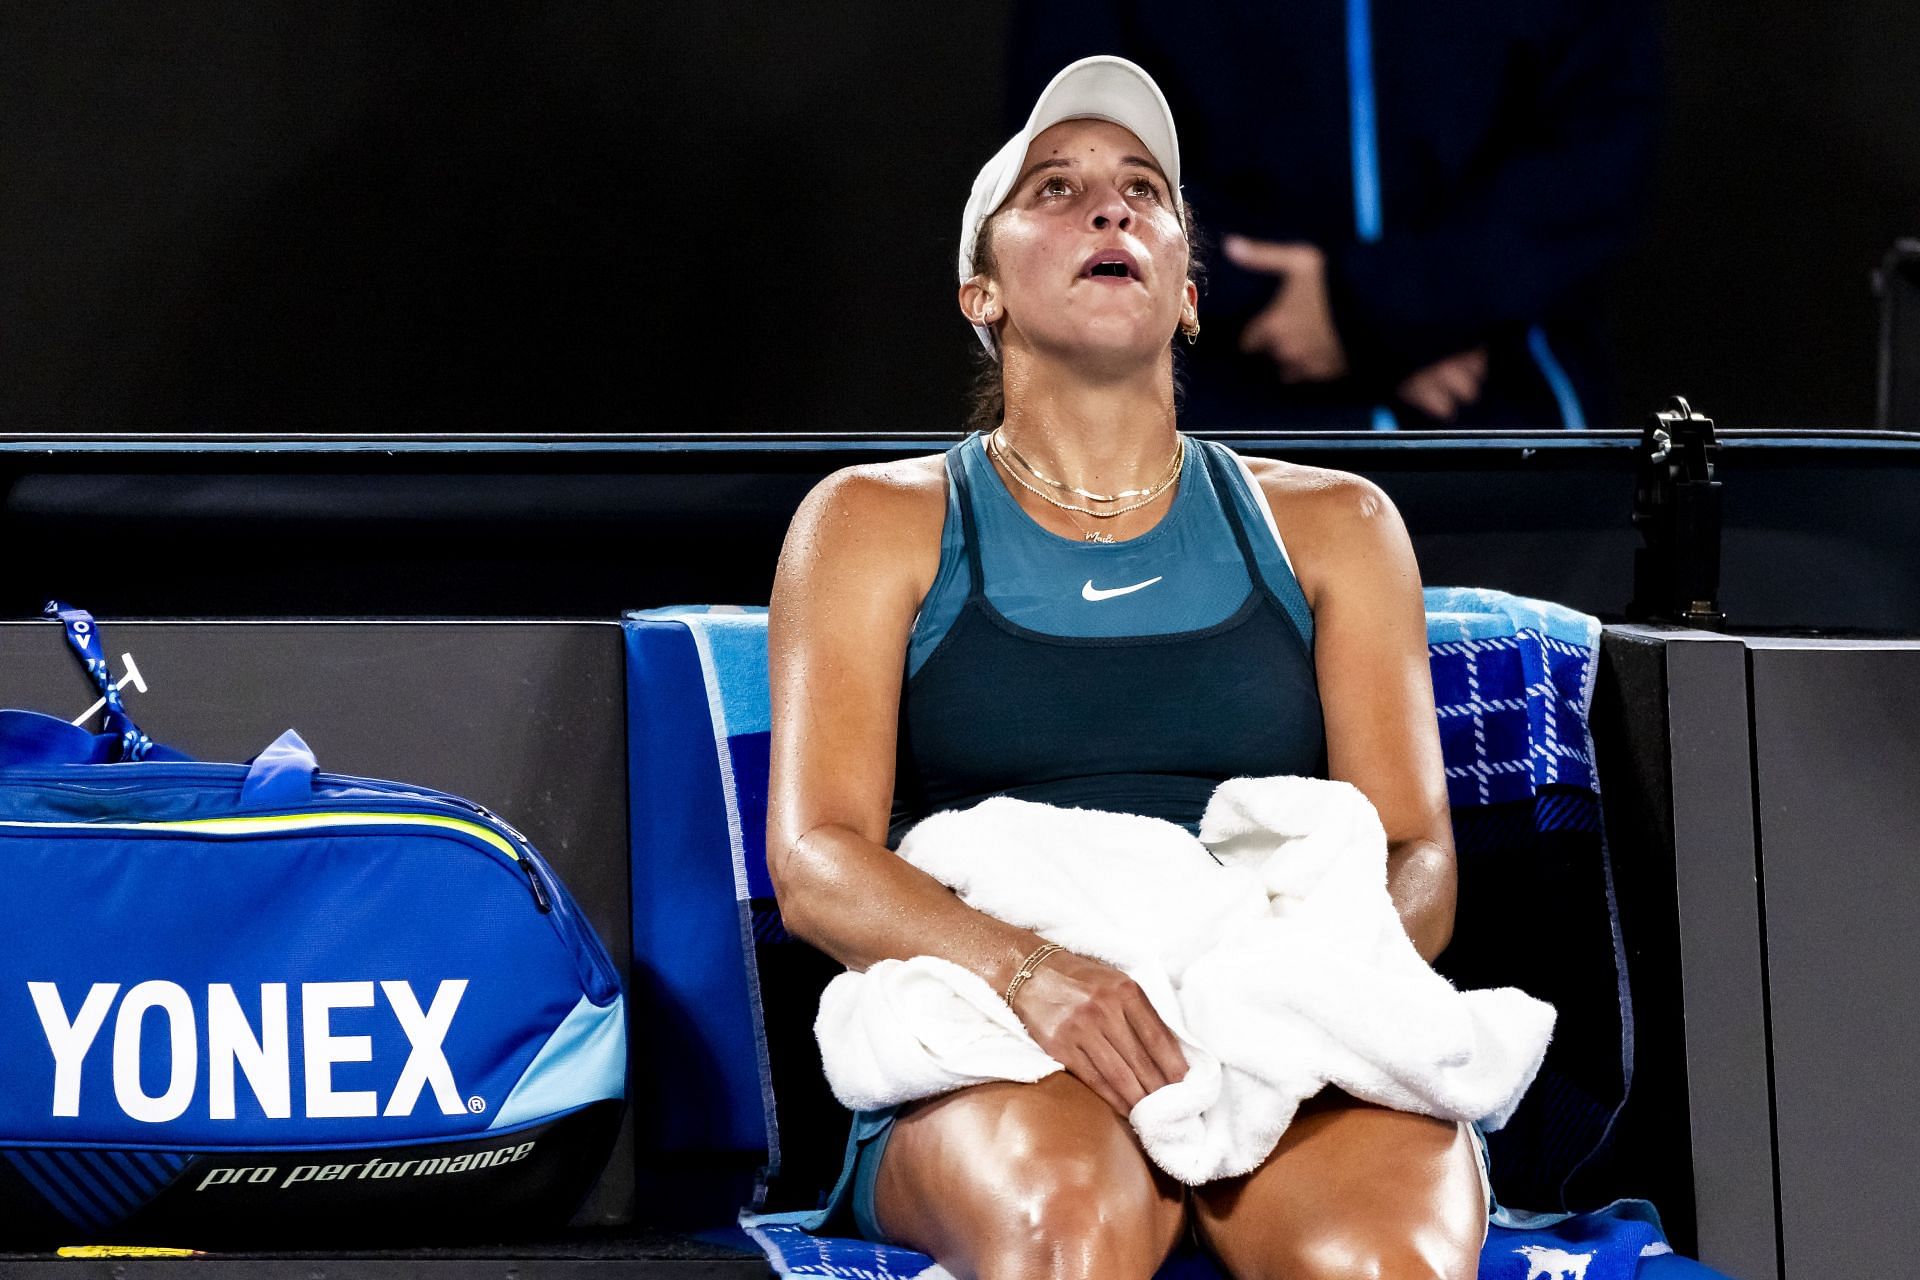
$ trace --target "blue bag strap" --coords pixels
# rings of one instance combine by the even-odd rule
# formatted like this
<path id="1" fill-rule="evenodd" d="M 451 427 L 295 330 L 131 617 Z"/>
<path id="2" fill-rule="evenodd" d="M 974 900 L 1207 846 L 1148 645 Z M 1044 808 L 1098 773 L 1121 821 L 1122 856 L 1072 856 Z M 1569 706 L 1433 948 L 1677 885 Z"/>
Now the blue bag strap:
<path id="1" fill-rule="evenodd" d="M 70 646 L 80 658 L 94 684 L 100 690 L 105 701 L 104 722 L 107 732 L 117 744 L 115 762 L 144 760 L 153 752 L 156 744 L 133 721 L 126 710 L 104 652 L 97 625 L 89 612 L 51 599 L 42 611 L 61 620 Z"/>

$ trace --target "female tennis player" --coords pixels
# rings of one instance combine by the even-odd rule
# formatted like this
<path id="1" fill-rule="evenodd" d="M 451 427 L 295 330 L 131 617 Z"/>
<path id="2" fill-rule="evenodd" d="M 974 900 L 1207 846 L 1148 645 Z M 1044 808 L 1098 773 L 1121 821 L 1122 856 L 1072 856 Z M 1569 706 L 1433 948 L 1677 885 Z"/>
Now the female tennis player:
<path id="1" fill-rule="evenodd" d="M 891 851 L 917 818 L 998 795 L 1167 818 L 1194 832 L 1214 785 L 1232 776 L 1291 774 L 1346 779 L 1375 804 L 1389 840 L 1389 890 L 1415 947 L 1431 961 L 1452 931 L 1456 875 L 1417 564 L 1399 513 L 1380 489 L 1357 475 L 1238 455 L 1177 430 L 1174 350 L 1200 330 L 1190 218 L 1180 194 L 1178 142 L 1164 98 L 1136 65 L 1095 57 L 1066 67 L 1041 96 L 1027 125 L 980 173 L 963 219 L 958 306 L 998 364 L 979 428 L 944 454 L 836 471 L 805 499 L 786 538 L 771 599 L 772 753 L 767 854 L 787 928 L 850 967 L 930 953 L 963 965 L 1003 992 L 1038 1044 L 1067 1069 L 1035 1084 L 991 1083 L 854 1119 L 848 1207 L 864 1235 L 928 1252 L 959 1278 L 1149 1277 L 1186 1235 L 1239 1280 L 1474 1276 L 1489 1217 L 1483 1146 L 1471 1126 L 1376 1107 L 1330 1089 L 1306 1103 L 1265 1164 L 1246 1176 L 1186 1189 L 1149 1163 L 1125 1117 L 1142 1096 L 1185 1074 L 1181 1049 L 1136 986 L 1119 971 L 978 912 Z"/>

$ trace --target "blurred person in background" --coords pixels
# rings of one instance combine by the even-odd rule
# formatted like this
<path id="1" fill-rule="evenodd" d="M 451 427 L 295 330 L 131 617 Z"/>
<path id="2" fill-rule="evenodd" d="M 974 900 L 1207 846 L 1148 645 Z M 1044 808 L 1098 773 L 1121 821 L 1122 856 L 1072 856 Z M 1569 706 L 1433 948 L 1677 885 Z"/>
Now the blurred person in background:
<path id="1" fill-rule="evenodd" d="M 1014 8 L 1009 101 L 1022 110 L 1060 65 L 1090 53 L 1119 53 L 1151 72 L 1183 125 L 1187 195 L 1216 246 L 1203 301 L 1209 333 L 1187 354 L 1191 388 L 1183 417 L 1196 426 L 1281 429 L 1568 428 L 1608 425 L 1601 284 L 1629 247 L 1650 177 L 1659 90 L 1657 35 L 1647 0 L 1470 0 L 1440 6 L 1399 0 L 1304 0 L 1294 3 L 1021 0 Z"/>

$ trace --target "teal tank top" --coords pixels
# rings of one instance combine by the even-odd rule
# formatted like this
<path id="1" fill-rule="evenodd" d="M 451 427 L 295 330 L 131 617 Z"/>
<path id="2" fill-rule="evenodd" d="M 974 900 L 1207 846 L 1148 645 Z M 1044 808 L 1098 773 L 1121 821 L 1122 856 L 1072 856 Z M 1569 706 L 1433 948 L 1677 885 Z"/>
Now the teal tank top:
<path id="1" fill-rule="evenodd" d="M 983 434 L 975 431 L 955 448 L 975 499 L 974 513 L 988 599 L 1005 618 L 1038 633 L 1079 637 L 1167 634 L 1209 627 L 1233 614 L 1253 587 L 1224 508 L 1229 501 L 1252 536 L 1253 552 L 1266 587 L 1277 596 L 1311 653 L 1313 620 L 1286 554 L 1235 455 L 1223 445 L 1183 437 L 1186 453 L 1173 503 L 1161 521 L 1143 536 L 1109 545 L 1080 541 L 1046 530 L 1020 507 L 986 454 Z M 949 485 L 937 576 L 919 611 L 908 646 L 908 675 L 916 673 L 948 632 L 969 595 L 958 486 Z M 1198 451 L 1213 450 L 1228 481 L 1224 494 Z"/>
<path id="2" fill-rule="evenodd" d="M 1216 784 L 1235 776 L 1326 776 L 1327 756 L 1306 601 L 1236 459 L 1223 445 L 1187 440 L 1181 479 L 1169 509 L 1150 532 L 1125 542 L 1096 545 L 1051 533 L 1018 508 L 975 434 L 948 451 L 949 529 L 957 534 L 918 618 L 903 673 L 889 846 L 923 816 L 1003 795 L 1055 805 L 1134 813 L 1175 822 L 1195 832 Z"/>

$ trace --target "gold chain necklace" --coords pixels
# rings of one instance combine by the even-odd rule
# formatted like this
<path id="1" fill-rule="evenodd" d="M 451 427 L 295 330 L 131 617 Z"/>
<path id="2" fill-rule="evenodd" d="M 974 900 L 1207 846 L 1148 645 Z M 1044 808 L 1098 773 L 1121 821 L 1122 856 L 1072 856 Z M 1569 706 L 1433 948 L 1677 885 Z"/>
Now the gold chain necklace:
<path id="1" fill-rule="evenodd" d="M 1063 490 L 1091 501 L 1107 503 L 1117 502 L 1129 498 L 1146 496 L 1159 491 L 1153 488 L 1123 490 L 1111 495 L 1098 494 L 1049 477 L 1035 467 L 1010 443 L 1001 436 L 1002 428 L 997 427 L 992 434 L 994 442 L 1004 456 L 1010 456 L 1027 472 L 1054 489 Z M 1162 476 L 1176 469 L 1184 453 L 1183 444 L 1177 431 L 1175 449 Z"/>
<path id="2" fill-rule="evenodd" d="M 1006 467 L 1007 473 L 1020 485 L 1050 504 L 1067 512 L 1077 512 L 1101 519 L 1110 519 L 1150 504 L 1170 485 L 1177 480 L 1183 469 L 1185 451 L 1183 446 L 1176 455 L 1172 471 L 1159 482 L 1139 501 L 1115 510 L 1102 512 L 1064 502 L 1055 498 L 1026 481 L 1010 467 Z M 1095 530 L 1083 530 L 1085 542 L 1112 543 L 1116 540 L 1111 535 Z M 1001 454 L 994 434 L 990 433 L 987 438 L 988 451 L 1006 466 L 1006 460 Z M 1069 521 L 1079 528 L 1078 521 Z"/>

